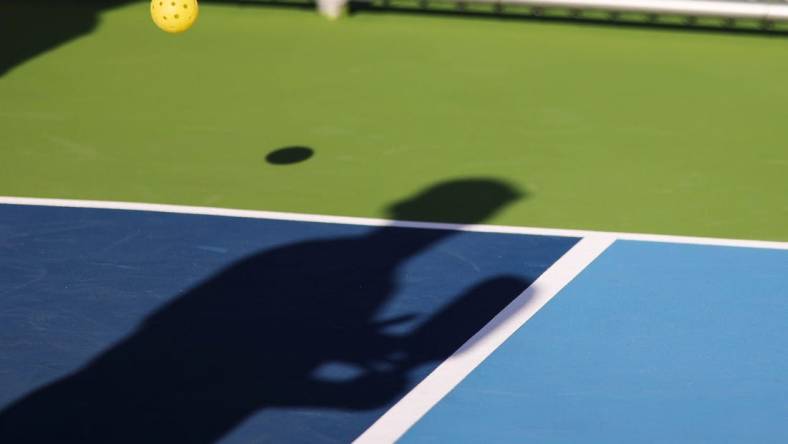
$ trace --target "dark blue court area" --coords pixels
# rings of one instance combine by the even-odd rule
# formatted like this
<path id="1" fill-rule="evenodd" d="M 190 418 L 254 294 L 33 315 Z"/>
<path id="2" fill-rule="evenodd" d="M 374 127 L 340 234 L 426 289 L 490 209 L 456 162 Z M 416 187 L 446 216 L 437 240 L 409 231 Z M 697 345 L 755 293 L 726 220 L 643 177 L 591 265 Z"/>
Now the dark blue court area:
<path id="1" fill-rule="evenodd" d="M 578 241 L 573 238 L 346 225 L 132 211 L 0 205 L 0 442 L 106 443 L 113 442 L 347 442 L 354 439 L 477 331 Z"/>

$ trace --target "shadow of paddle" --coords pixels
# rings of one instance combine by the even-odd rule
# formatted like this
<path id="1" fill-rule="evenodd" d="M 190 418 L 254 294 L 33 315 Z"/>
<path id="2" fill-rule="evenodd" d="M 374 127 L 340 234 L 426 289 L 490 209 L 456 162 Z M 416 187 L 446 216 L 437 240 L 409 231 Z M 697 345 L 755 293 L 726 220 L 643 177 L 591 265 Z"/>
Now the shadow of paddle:
<path id="1" fill-rule="evenodd" d="M 72 374 L 32 392 L 0 412 L 0 442 L 118 443 L 165 442 L 209 443 L 219 440 L 256 412 L 281 408 L 315 407 L 347 411 L 378 409 L 392 405 L 417 382 L 412 376 L 413 369 L 443 361 L 530 284 L 517 276 L 498 275 L 477 283 L 455 297 L 451 303 L 424 319 L 409 314 L 382 320 L 379 313 L 395 296 L 399 285 L 397 271 L 405 262 L 458 232 L 449 230 L 409 229 L 385 225 L 361 235 L 301 242 L 259 252 L 233 264 L 151 314 L 132 334 Z M 477 224 L 522 196 L 513 189 L 496 180 L 470 179 L 443 183 L 389 207 L 395 219 L 428 219 L 434 208 L 454 220 Z M 362 426 L 340 427 L 329 428 L 331 438 L 347 443 L 363 431 Z M 266 440 L 296 439 L 286 419 L 273 425 L 274 431 Z M 467 199 L 452 212 L 447 208 Z"/>

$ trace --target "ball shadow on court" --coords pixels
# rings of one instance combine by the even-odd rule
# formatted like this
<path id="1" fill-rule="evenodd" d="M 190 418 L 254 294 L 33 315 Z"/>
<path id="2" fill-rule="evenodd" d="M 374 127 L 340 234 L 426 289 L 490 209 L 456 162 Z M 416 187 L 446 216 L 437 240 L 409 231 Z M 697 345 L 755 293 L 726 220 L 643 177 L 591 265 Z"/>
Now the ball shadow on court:
<path id="1" fill-rule="evenodd" d="M 302 162 L 311 158 L 314 154 L 314 149 L 304 146 L 288 146 L 271 151 L 265 158 L 268 163 L 274 165 L 290 165 Z"/>

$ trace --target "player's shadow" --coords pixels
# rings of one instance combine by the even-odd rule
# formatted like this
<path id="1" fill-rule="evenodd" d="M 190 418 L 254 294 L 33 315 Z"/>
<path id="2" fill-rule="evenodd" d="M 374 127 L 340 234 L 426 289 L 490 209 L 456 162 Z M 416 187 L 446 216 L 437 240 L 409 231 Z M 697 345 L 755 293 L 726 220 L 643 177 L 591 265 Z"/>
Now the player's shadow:
<path id="1" fill-rule="evenodd" d="M 178 297 L 148 317 L 134 333 L 94 359 L 83 368 L 20 399 L 0 413 L 0 442 L 71 442 L 75 443 L 214 442 L 260 409 L 311 407 L 344 410 L 378 410 L 393 404 L 413 386 L 413 369 L 443 361 L 530 284 L 519 277 L 501 275 L 476 284 L 425 319 L 407 315 L 392 319 L 380 319 L 380 311 L 398 293 L 398 269 L 413 256 L 424 252 L 457 232 L 452 230 L 412 229 L 384 226 L 362 235 L 308 241 L 259 252 L 235 264 Z M 495 180 L 471 179 L 443 183 L 390 207 L 392 217 L 399 219 L 424 219 L 436 216 L 476 224 L 522 196 L 509 186 Z M 339 441 L 350 441 L 364 429 L 355 426 L 334 432 Z M 405 333 L 391 333 L 394 326 L 411 328 Z M 321 372 L 332 365 L 340 372 Z"/>

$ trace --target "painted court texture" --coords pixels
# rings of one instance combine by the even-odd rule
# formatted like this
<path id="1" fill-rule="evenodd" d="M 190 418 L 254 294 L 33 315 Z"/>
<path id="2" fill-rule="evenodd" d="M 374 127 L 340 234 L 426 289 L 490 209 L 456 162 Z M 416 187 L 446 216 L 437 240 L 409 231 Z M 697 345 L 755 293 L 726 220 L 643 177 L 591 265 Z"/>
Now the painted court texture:
<path id="1" fill-rule="evenodd" d="M 56 207 L 31 205 L 42 201 L 16 199 L 25 205 L 0 205 L 2 328 L 0 435 L 9 440 L 136 441 L 150 437 L 201 442 L 222 441 L 358 442 L 517 441 L 575 442 L 589 437 L 601 441 L 624 442 L 644 436 L 653 441 L 679 440 L 780 442 L 787 436 L 780 407 L 785 405 L 785 335 L 788 253 L 785 243 L 736 242 L 743 246 L 712 245 L 723 241 L 674 238 L 680 243 L 619 240 L 612 234 L 586 233 L 586 237 L 505 233 L 506 227 L 419 226 L 363 220 L 287 220 L 287 215 L 246 214 L 246 218 L 189 213 L 188 207 L 161 207 L 159 212 L 75 207 L 91 203 L 55 201 Z M 563 277 L 555 269 L 581 262 L 579 268 Z M 523 316 L 525 306 L 538 298 L 544 299 Z M 557 281 L 561 292 L 543 295 Z"/>

